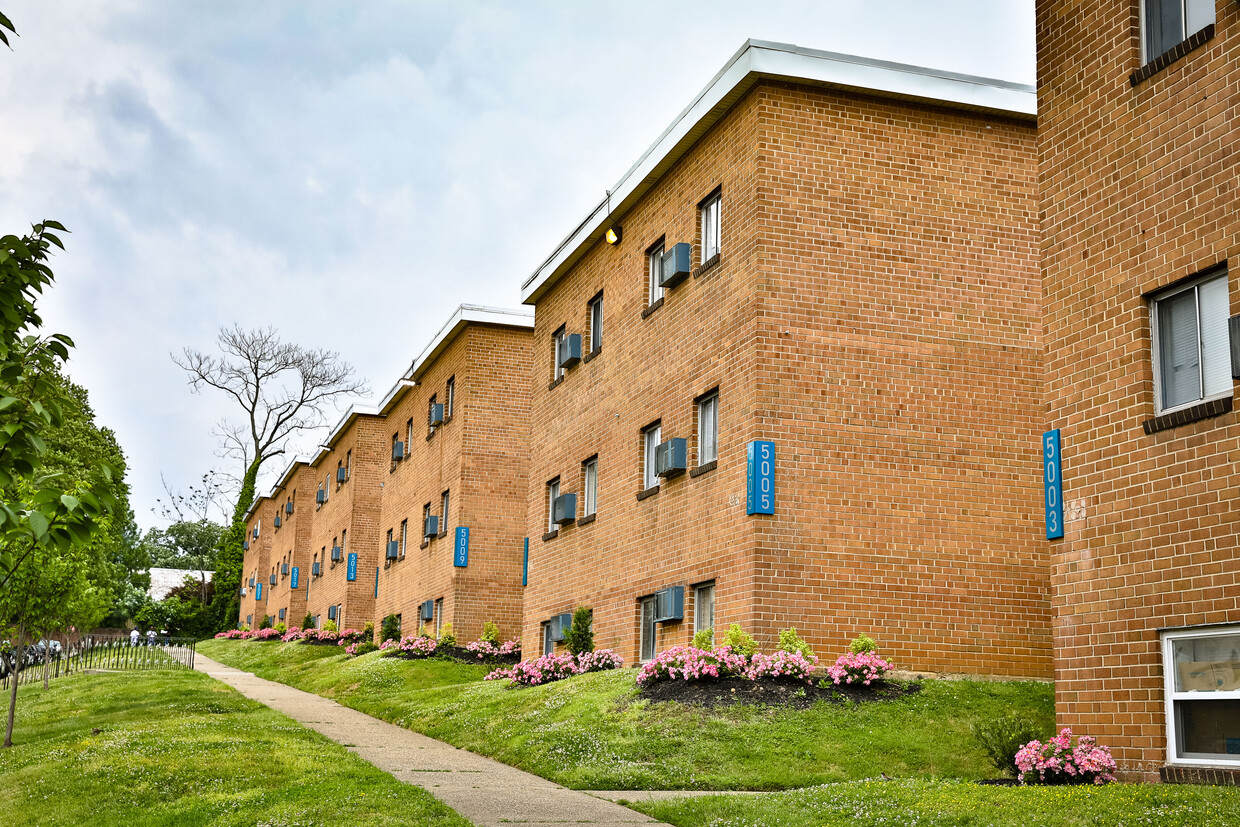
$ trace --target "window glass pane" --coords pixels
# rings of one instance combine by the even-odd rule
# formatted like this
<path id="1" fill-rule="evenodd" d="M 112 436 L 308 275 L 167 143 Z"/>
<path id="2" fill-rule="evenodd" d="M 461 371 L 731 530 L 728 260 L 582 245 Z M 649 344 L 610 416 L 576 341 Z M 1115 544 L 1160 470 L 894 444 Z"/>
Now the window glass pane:
<path id="1" fill-rule="evenodd" d="M 695 632 L 714 628 L 714 585 L 697 588 L 695 596 Z"/>
<path id="2" fill-rule="evenodd" d="M 1157 302 L 1157 316 L 1160 357 L 1160 378 L 1162 386 L 1162 408 L 1169 408 L 1188 403 L 1201 398 L 1196 301 L 1196 289 L 1191 289 Z"/>
<path id="3" fill-rule="evenodd" d="M 1174 641 L 1172 645 L 1172 655 L 1175 667 L 1175 688 L 1176 692 L 1195 691 L 1231 691 L 1240 690 L 1240 635 L 1226 635 Z"/>
<path id="4" fill-rule="evenodd" d="M 650 251 L 648 258 L 649 266 L 649 303 L 652 304 L 664 295 L 660 283 L 662 272 L 662 259 L 665 247 L 661 244 Z"/>
<path id="5" fill-rule="evenodd" d="M 652 659 L 655 654 L 655 601 L 653 597 L 644 599 L 641 604 L 641 629 L 640 660 L 645 661 Z"/>
<path id="6" fill-rule="evenodd" d="M 1203 387 L 1203 396 L 1210 396 L 1230 391 L 1232 387 L 1228 327 L 1227 323 L 1229 310 L 1228 281 L 1225 276 L 1200 284 L 1198 288 L 1201 340 L 1201 350 Z"/>
<path id="7" fill-rule="evenodd" d="M 1145 0 L 1146 53 L 1145 60 L 1150 61 L 1177 45 L 1184 37 L 1183 0 Z"/>
<path id="8" fill-rule="evenodd" d="M 601 345 L 602 323 L 602 299 L 597 299 L 591 306 L 591 350 L 595 352 Z"/>
<path id="9" fill-rule="evenodd" d="M 645 431 L 644 472 L 644 488 L 651 488 L 658 484 L 658 479 L 656 471 L 656 450 L 660 440 L 661 426 L 656 426 Z"/>
<path id="10" fill-rule="evenodd" d="M 700 403 L 699 414 L 699 465 L 717 460 L 717 421 L 718 397 L 712 397 Z"/>
<path id="11" fill-rule="evenodd" d="M 542 654 L 551 654 L 554 650 L 554 643 L 551 632 L 550 624 L 543 624 L 542 628 L 543 632 L 543 639 Z"/>
<path id="12" fill-rule="evenodd" d="M 1215 22 L 1215 0 L 1186 0 L 1185 6 L 1186 18 L 1184 33 L 1184 39 Z"/>
<path id="13" fill-rule="evenodd" d="M 1209 757 L 1226 755 L 1240 762 L 1240 699 L 1197 700 L 1175 701 L 1175 720 L 1177 757 Z"/>
<path id="14" fill-rule="evenodd" d="M 584 494 L 585 502 L 584 516 L 588 516 L 595 513 L 596 509 L 597 483 L 597 460 L 587 463 L 585 470 L 585 490 Z"/>

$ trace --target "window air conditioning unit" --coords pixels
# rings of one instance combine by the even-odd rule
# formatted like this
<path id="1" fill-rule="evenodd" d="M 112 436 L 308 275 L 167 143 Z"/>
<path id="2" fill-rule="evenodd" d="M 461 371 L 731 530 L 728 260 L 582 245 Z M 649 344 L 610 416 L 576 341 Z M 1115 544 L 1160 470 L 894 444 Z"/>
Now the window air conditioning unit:
<path id="1" fill-rule="evenodd" d="M 284 621 L 286 616 L 286 609 L 283 608 L 278 611 L 278 617 L 280 621 Z"/>
<path id="2" fill-rule="evenodd" d="M 569 368 L 580 362 L 582 357 L 581 346 L 581 334 L 567 334 L 559 342 L 557 355 L 559 367 L 564 368 Z"/>
<path id="3" fill-rule="evenodd" d="M 327 492 L 323 489 L 317 489 L 316 492 L 316 503 L 321 505 L 327 501 Z"/>
<path id="4" fill-rule="evenodd" d="M 289 564 L 284 562 L 281 566 L 281 575 L 286 577 L 289 573 Z"/>
<path id="5" fill-rule="evenodd" d="M 331 550 L 331 562 L 340 562 L 342 558 L 342 548 L 339 546 L 333 546 Z"/>
<path id="6" fill-rule="evenodd" d="M 240 589 L 240 593 L 241 597 L 245 597 L 247 594 L 247 590 L 244 586 Z"/>
<path id="7" fill-rule="evenodd" d="M 335 620 L 337 615 L 337 610 L 335 606 L 331 606 L 328 610 L 328 616 L 329 620 Z"/>
<path id="8" fill-rule="evenodd" d="M 252 590 L 253 589 L 255 585 L 255 577 L 254 579 L 253 577 L 249 579 L 249 586 Z"/>
<path id="9" fill-rule="evenodd" d="M 431 515 L 426 518 L 424 528 L 424 537 L 429 538 L 437 535 L 439 531 L 439 515 Z"/>
<path id="10" fill-rule="evenodd" d="M 317 577 L 321 575 L 321 563 L 317 561 L 312 563 L 312 576 Z"/>
<path id="11" fill-rule="evenodd" d="M 565 493 L 555 498 L 552 507 L 553 514 L 552 515 L 553 521 L 558 525 L 562 525 L 574 522 L 576 518 L 576 493 Z"/>
<path id="12" fill-rule="evenodd" d="M 252 537 L 256 539 L 259 537 L 259 529 L 257 526 L 253 529 L 252 533 Z"/>
<path id="13" fill-rule="evenodd" d="M 684 614 L 684 586 L 670 586 L 656 592 L 655 611 L 655 622 L 682 621 Z"/>
<path id="14" fill-rule="evenodd" d="M 564 640 L 571 626 L 572 616 L 570 612 L 553 616 L 549 622 L 551 639 L 556 642 L 560 642 Z"/>
<path id="15" fill-rule="evenodd" d="M 282 522 L 281 521 L 281 517 L 277 514 L 274 519 L 274 527 L 277 528 L 281 527 Z"/>
<path id="16" fill-rule="evenodd" d="M 336 480 L 338 484 L 342 484 L 347 481 L 348 474 L 348 470 L 343 467 L 337 468 Z"/>
<path id="17" fill-rule="evenodd" d="M 394 540 L 387 543 L 386 552 L 386 556 L 388 560 L 393 560 L 397 559 L 399 551 L 399 542 Z"/>
<path id="18" fill-rule="evenodd" d="M 269 585 L 274 586 L 277 584 L 277 575 L 273 574 L 269 576 Z"/>
<path id="19" fill-rule="evenodd" d="M 392 461 L 401 461 L 404 457 L 404 443 L 401 441 L 397 441 L 393 443 L 392 450 Z"/>
<path id="20" fill-rule="evenodd" d="M 292 515 L 294 510 L 294 504 L 290 501 L 286 502 L 285 511 L 287 515 Z"/>
<path id="21" fill-rule="evenodd" d="M 441 403 L 437 403 L 430 406 L 430 421 L 429 423 L 432 427 L 437 426 L 442 424 L 444 420 L 444 405 Z"/>
<path id="22" fill-rule="evenodd" d="M 422 602 L 420 609 L 420 619 L 423 621 L 430 621 L 434 619 L 434 599 Z"/>
<path id="23" fill-rule="evenodd" d="M 685 471 L 687 466 L 687 440 L 683 438 L 672 438 L 658 445 L 656 449 L 656 474 L 661 477 L 670 477 Z"/>
<path id="24" fill-rule="evenodd" d="M 660 278 L 660 286 L 667 288 L 674 287 L 686 279 L 689 275 L 691 270 L 690 263 L 690 253 L 691 249 L 689 243 L 677 243 L 664 253 L 662 261 L 662 272 Z"/>
<path id="25" fill-rule="evenodd" d="M 243 551 L 248 551 L 250 548 L 250 544 L 248 540 L 244 540 L 246 541 L 243 541 Z"/>

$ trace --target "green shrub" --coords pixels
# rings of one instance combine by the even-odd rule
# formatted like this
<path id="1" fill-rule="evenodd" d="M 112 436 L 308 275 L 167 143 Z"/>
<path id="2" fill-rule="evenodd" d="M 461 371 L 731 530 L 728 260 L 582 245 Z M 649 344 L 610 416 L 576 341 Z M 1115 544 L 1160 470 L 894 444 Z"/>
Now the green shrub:
<path id="1" fill-rule="evenodd" d="M 271 628 L 272 618 L 270 615 L 264 614 L 263 619 L 260 626 L 260 630 L 261 629 Z"/>
<path id="2" fill-rule="evenodd" d="M 284 622 L 280 622 L 275 625 L 275 630 L 282 635 L 287 632 L 287 627 Z"/>
<path id="3" fill-rule="evenodd" d="M 400 640 L 400 622 L 397 614 L 389 614 L 383 618 L 381 626 L 381 642 L 391 640 Z"/>
<path id="4" fill-rule="evenodd" d="M 373 641 L 374 635 L 374 624 L 372 621 L 368 621 L 364 626 L 362 632 L 364 639 Z"/>
<path id="5" fill-rule="evenodd" d="M 323 631 L 338 632 L 339 629 L 335 621 L 328 619 L 323 622 L 322 629 Z"/>
<path id="6" fill-rule="evenodd" d="M 849 645 L 849 651 L 853 654 L 876 652 L 878 647 L 875 641 L 867 635 L 863 633 L 855 638 Z"/>
<path id="7" fill-rule="evenodd" d="M 706 628 L 695 633 L 691 643 L 692 647 L 706 651 L 713 649 L 713 640 L 714 634 L 712 628 Z"/>
<path id="8" fill-rule="evenodd" d="M 1002 773 L 1016 777 L 1015 757 L 1017 753 L 1023 745 L 1034 739 L 1044 740 L 1053 734 L 1053 725 L 1049 730 L 1028 716 L 1011 713 L 995 719 L 976 723 L 971 726 L 972 733 L 994 767 Z"/>
<path id="9" fill-rule="evenodd" d="M 451 622 L 447 622 L 442 625 L 439 633 L 438 642 L 440 646 L 456 646 L 456 640 Z"/>
<path id="10" fill-rule="evenodd" d="M 484 622 L 480 640 L 490 643 L 497 646 L 500 644 L 500 635 L 497 625 L 493 622 L 488 620 Z"/>
<path id="11" fill-rule="evenodd" d="M 358 643 L 353 646 L 349 647 L 349 654 L 358 656 L 378 650 L 378 646 L 373 641 L 368 639 Z"/>
<path id="12" fill-rule="evenodd" d="M 739 624 L 733 623 L 730 627 L 724 639 L 724 645 L 730 646 L 734 652 L 750 658 L 757 652 L 757 644 L 753 637 L 742 630 Z"/>
<path id="13" fill-rule="evenodd" d="M 814 658 L 815 656 L 811 648 L 803 639 L 798 636 L 795 627 L 791 627 L 781 631 L 779 637 L 779 650 L 790 653 L 799 653 L 806 658 Z"/>
<path id="14" fill-rule="evenodd" d="M 303 619 L 301 629 L 307 629 L 312 628 L 314 624 L 313 617 L 312 613 L 307 613 Z"/>
<path id="15" fill-rule="evenodd" d="M 592 609 L 583 606 L 575 609 L 570 627 L 565 636 L 564 642 L 567 651 L 575 656 L 587 652 L 594 652 L 594 645 L 592 627 Z"/>

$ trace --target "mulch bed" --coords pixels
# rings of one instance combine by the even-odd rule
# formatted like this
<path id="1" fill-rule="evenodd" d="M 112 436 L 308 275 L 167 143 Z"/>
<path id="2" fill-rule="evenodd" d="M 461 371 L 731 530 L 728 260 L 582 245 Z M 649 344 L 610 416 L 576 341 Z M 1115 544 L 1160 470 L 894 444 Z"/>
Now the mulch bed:
<path id="1" fill-rule="evenodd" d="M 478 658 L 476 653 L 470 652 L 467 648 L 454 646 L 446 647 L 440 646 L 430 658 L 450 659 L 462 663 L 477 664 L 496 667 L 514 665 L 520 661 L 520 656 L 515 654 L 482 658 Z M 400 653 L 384 656 L 407 660 L 429 659 L 427 657 L 416 653 L 398 652 Z"/>
<path id="2" fill-rule="evenodd" d="M 881 681 L 871 685 L 809 685 L 798 681 L 776 678 L 763 678 L 751 681 L 740 677 L 711 681 L 661 680 L 643 688 L 640 692 L 641 698 L 653 701 L 672 701 L 711 708 L 738 704 L 784 706 L 796 709 L 806 709 L 823 700 L 835 703 L 861 703 L 891 700 L 919 692 L 922 687 L 921 682 L 901 683 Z"/>

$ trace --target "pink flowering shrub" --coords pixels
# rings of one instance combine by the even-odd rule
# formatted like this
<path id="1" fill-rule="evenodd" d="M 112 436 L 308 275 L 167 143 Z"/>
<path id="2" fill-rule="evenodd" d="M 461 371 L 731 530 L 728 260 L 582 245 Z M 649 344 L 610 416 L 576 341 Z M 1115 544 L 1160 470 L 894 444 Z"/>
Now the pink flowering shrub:
<path id="1" fill-rule="evenodd" d="M 1074 745 L 1071 729 L 1065 727 L 1058 735 L 1050 738 L 1046 744 L 1033 740 L 1024 745 L 1017 753 L 1015 762 L 1022 783 L 1054 785 L 1067 784 L 1094 784 L 1099 785 L 1115 780 L 1116 763 L 1107 747 L 1097 745 L 1095 739 L 1089 736 L 1077 736 Z"/>
<path id="2" fill-rule="evenodd" d="M 231 629 L 217 634 L 213 637 L 216 639 L 227 639 L 231 640 L 236 639 L 241 639 L 244 633 L 239 629 Z"/>
<path id="3" fill-rule="evenodd" d="M 886 672 L 893 668 L 893 664 L 871 651 L 865 651 L 856 653 L 850 652 L 839 657 L 835 663 L 826 670 L 827 676 L 836 684 L 850 684 L 859 683 L 867 686 L 881 679 Z"/>
<path id="4" fill-rule="evenodd" d="M 370 640 L 360 640 L 347 644 L 345 648 L 346 655 L 351 656 L 356 656 L 374 651 L 379 648 Z"/>
<path id="5" fill-rule="evenodd" d="M 465 648 L 480 660 L 490 657 L 498 657 L 512 655 L 520 656 L 521 652 L 521 644 L 519 640 L 508 640 L 499 645 L 487 640 L 479 640 L 467 644 Z"/>
<path id="6" fill-rule="evenodd" d="M 744 675 L 749 681 L 767 677 L 774 678 L 791 678 L 804 681 L 808 683 L 812 681 L 812 674 L 818 663 L 818 658 L 812 654 L 807 657 L 799 652 L 791 652 L 780 650 L 770 655 L 756 654 L 751 658 L 749 666 Z"/>
<path id="7" fill-rule="evenodd" d="M 398 656 L 408 658 L 425 658 L 435 654 L 438 647 L 438 642 L 435 638 L 428 636 L 407 636 L 398 641 L 389 639 L 383 642 L 379 649 L 387 656 Z"/>
<path id="8" fill-rule="evenodd" d="M 350 628 L 336 633 L 336 645 L 341 646 L 350 643 L 360 642 L 368 638 L 363 631 Z"/>
<path id="9" fill-rule="evenodd" d="M 281 638 L 282 641 L 287 642 L 296 642 L 303 639 L 303 632 L 301 628 L 293 626 L 295 627 L 289 627 L 285 633 Z"/>
<path id="10" fill-rule="evenodd" d="M 507 679 L 519 686 L 534 686 L 559 680 L 588 672 L 594 672 L 623 667 L 623 659 L 612 650 L 601 650 L 597 652 L 584 652 L 577 656 L 567 653 L 544 655 L 537 659 L 523 661 L 513 666 L 497 669 L 486 676 L 483 680 L 496 680 Z"/>
<path id="11" fill-rule="evenodd" d="M 743 676 L 748 668 L 748 658 L 726 645 L 710 650 L 705 650 L 683 645 L 673 647 L 660 653 L 641 667 L 637 677 L 637 684 L 642 687 L 660 680 L 715 680 L 735 676 Z"/>

